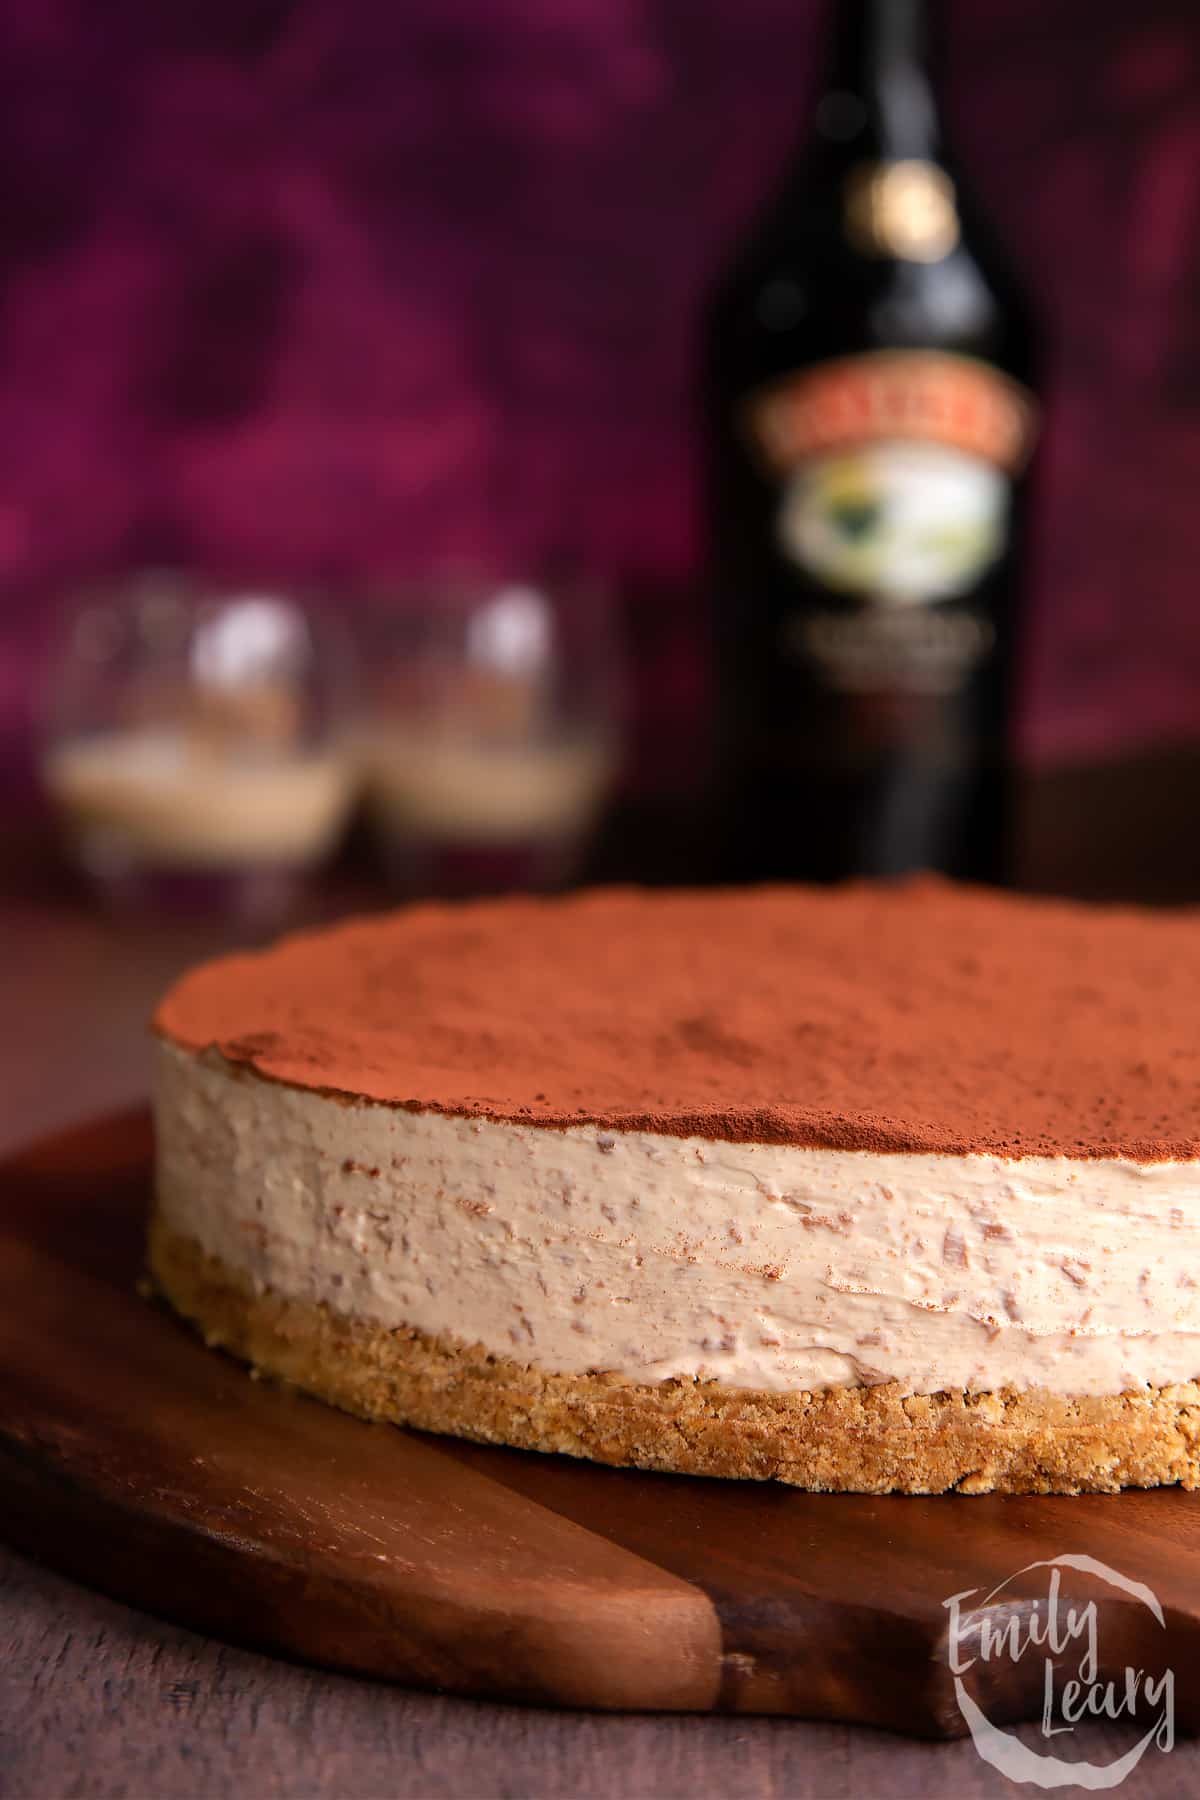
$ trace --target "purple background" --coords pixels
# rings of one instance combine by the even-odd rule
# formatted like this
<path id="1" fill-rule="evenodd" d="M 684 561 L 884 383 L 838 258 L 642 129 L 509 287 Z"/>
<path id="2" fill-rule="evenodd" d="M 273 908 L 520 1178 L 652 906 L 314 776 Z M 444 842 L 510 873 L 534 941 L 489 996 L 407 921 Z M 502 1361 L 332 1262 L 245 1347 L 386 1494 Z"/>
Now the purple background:
<path id="1" fill-rule="evenodd" d="M 704 698 L 689 585 L 699 546 L 690 386 L 698 298 L 794 140 L 811 87 L 824 9 L 813 0 L 2 0 L 0 11 L 0 724 L 8 764 L 27 729 L 57 594 L 90 573 L 166 557 L 349 580 L 467 552 L 517 564 L 567 549 L 628 582 L 645 717 L 659 755 L 686 741 Z M 1058 345 L 1036 550 L 1024 743 L 1042 761 L 1094 754 L 1153 736 L 1197 736 L 1200 701 L 1200 23 L 1192 0 L 973 0 L 952 12 L 950 116 L 964 161 L 1038 292 Z"/>

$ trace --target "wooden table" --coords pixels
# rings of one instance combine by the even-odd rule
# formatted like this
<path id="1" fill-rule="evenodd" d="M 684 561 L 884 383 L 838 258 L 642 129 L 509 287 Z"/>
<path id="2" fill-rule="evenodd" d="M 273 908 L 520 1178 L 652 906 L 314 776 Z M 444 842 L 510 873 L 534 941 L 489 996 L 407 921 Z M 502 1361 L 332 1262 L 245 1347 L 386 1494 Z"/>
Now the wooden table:
<path id="1" fill-rule="evenodd" d="M 750 1797 L 991 1796 L 1014 1791 L 1011 1783 L 982 1764 L 970 1743 L 924 1745 L 864 1729 L 793 1721 L 567 1714 L 458 1701 L 296 1667 L 207 1640 L 104 1599 L 0 1548 L 0 1794 L 14 1800 L 66 1800 L 70 1797 L 320 1796 L 324 1800 L 449 1796 L 480 1800 L 493 1796 Z M 66 903 L 0 905 L 0 982 L 5 1030 L 0 1035 L 0 1150 L 145 1095 L 148 1058 L 143 1022 L 151 1002 L 175 970 L 213 948 L 212 934 L 197 930 L 117 929 Z M 1200 1747 L 1185 1742 L 1169 1756 L 1149 1752 L 1124 1791 L 1141 1796 L 1191 1795 L 1200 1783 Z M 1131 1741 L 1127 1733 L 1097 1727 L 1078 1735 L 1090 1760 L 1108 1762 Z"/>

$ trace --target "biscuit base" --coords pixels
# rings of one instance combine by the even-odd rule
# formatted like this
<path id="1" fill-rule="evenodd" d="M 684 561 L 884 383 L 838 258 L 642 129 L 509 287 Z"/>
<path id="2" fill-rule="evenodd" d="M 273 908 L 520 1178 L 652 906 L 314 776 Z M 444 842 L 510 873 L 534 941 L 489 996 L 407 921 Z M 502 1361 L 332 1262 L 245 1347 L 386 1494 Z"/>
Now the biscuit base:
<path id="1" fill-rule="evenodd" d="M 443 1434 L 649 1470 L 739 1479 L 774 1480 L 816 1491 L 872 1493 L 1085 1493 L 1170 1484 L 1200 1487 L 1200 1384 L 1194 1382 L 1112 1396 L 1067 1396 L 1044 1390 L 904 1395 L 895 1384 L 786 1393 L 743 1390 L 686 1377 L 646 1386 L 606 1373 L 571 1375 L 548 1372 L 443 1336 L 351 1320 L 322 1305 L 263 1292 L 156 1216 L 150 1225 L 149 1258 L 153 1279 L 172 1306 L 200 1329 L 208 1343 L 351 1413 Z"/>

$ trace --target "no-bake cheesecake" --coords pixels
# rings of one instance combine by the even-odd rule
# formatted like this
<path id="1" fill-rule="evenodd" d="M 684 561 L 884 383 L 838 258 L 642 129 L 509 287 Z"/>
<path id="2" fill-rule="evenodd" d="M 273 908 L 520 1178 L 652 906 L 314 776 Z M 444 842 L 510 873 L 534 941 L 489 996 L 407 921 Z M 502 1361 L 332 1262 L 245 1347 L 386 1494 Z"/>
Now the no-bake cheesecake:
<path id="1" fill-rule="evenodd" d="M 1155 914 L 990 894 L 923 879 L 896 885 L 703 893 L 624 891 L 415 909 L 304 935 L 199 967 L 176 985 L 158 1009 L 157 1190 L 149 1257 L 160 1290 L 216 1344 L 353 1412 L 463 1436 L 639 1467 L 863 1491 L 1075 1492 L 1200 1479 L 1200 912 Z"/>

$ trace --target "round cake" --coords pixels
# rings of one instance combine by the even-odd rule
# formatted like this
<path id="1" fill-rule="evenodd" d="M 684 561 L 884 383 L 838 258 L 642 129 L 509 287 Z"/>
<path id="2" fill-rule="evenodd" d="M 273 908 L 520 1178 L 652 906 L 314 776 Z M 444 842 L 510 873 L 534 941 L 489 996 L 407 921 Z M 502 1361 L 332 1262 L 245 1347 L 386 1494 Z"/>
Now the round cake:
<path id="1" fill-rule="evenodd" d="M 352 922 L 204 965 L 177 983 L 157 1012 L 157 1192 L 149 1255 L 156 1284 L 209 1341 L 352 1412 L 466 1437 L 653 1469 L 871 1492 L 1077 1492 L 1200 1480 L 1200 913 L 1154 913 L 1006 896 L 922 879 L 892 885 L 701 892 L 596 891 L 574 897 L 421 907 Z"/>

